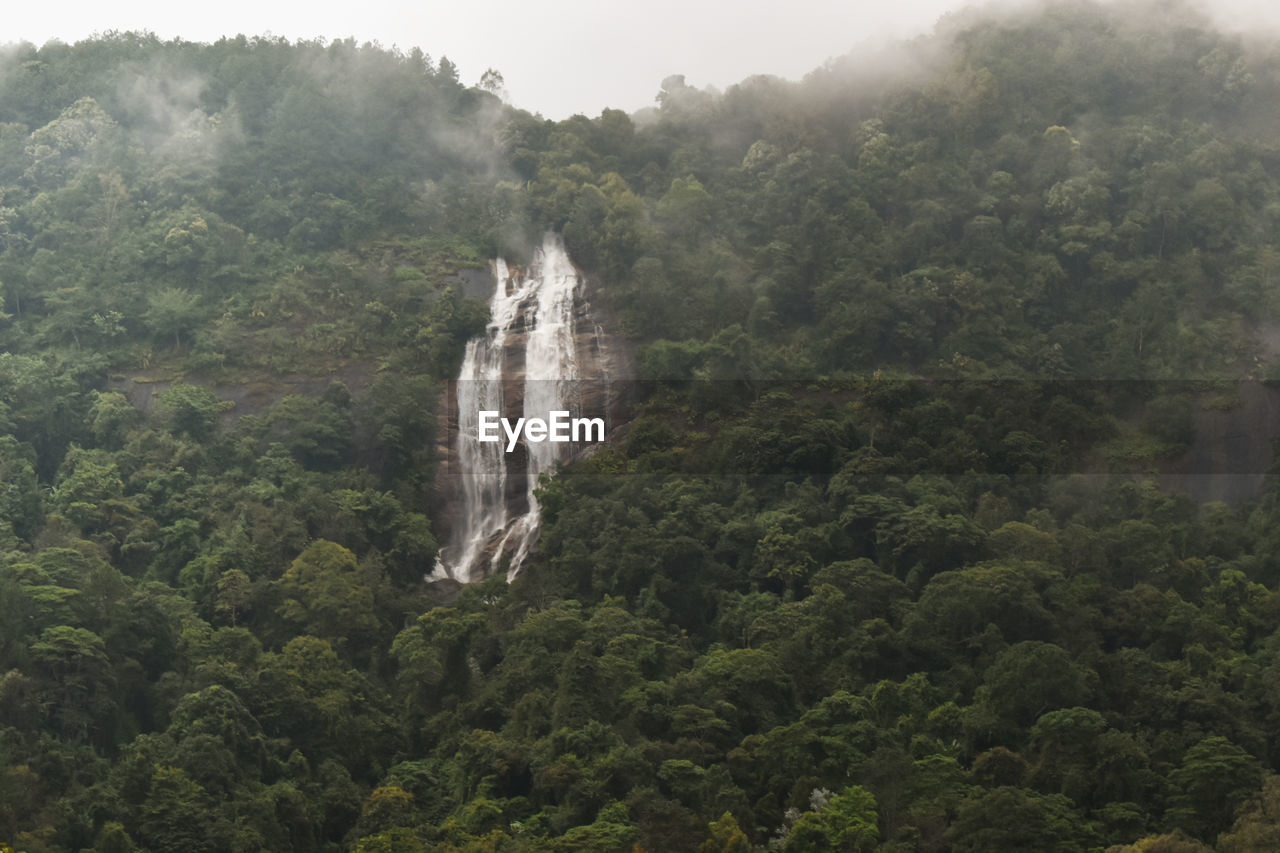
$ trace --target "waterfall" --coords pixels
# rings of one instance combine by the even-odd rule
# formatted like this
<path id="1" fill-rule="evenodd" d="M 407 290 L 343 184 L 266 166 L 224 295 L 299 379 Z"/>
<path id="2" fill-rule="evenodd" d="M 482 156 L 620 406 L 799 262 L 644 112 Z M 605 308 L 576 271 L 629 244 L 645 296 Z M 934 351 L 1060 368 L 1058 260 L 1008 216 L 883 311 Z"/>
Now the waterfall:
<path id="1" fill-rule="evenodd" d="M 569 444 L 548 442 L 524 442 L 525 454 L 508 454 L 504 442 L 479 442 L 477 429 L 480 410 L 498 411 L 510 416 L 544 417 L 554 410 L 577 410 L 578 357 L 574 315 L 582 280 L 557 235 L 547 234 L 526 271 L 512 271 L 502 258 L 492 263 L 497 284 L 490 303 L 491 319 L 484 335 L 468 343 L 456 390 L 457 432 L 454 441 L 461 493 L 461 521 L 437 564 L 434 577 L 450 577 L 464 583 L 497 570 L 505 553 L 511 555 L 507 577 L 513 578 L 537 541 L 539 508 L 534 492 L 541 474 L 548 473 L 573 450 Z M 525 512 L 511 518 L 511 493 L 524 497 Z"/>

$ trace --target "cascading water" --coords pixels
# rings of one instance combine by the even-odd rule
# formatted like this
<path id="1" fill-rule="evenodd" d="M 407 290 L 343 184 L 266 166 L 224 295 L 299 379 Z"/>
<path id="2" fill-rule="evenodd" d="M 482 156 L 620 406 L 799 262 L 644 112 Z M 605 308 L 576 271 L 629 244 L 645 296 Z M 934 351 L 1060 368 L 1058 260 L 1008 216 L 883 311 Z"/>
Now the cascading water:
<path id="1" fill-rule="evenodd" d="M 534 492 L 540 475 L 549 472 L 572 451 L 570 445 L 546 441 L 526 443 L 523 460 L 508 453 L 504 441 L 480 442 L 477 430 L 481 409 L 545 419 L 551 411 L 580 409 L 580 401 L 575 398 L 578 376 L 578 357 L 575 330 L 575 301 L 583 282 L 558 236 L 548 233 L 526 272 L 512 272 L 501 258 L 493 263 L 497 285 L 490 303 L 491 319 L 485 335 L 468 343 L 456 390 L 457 419 L 456 454 L 462 502 L 459 528 L 437 565 L 435 575 L 465 582 L 498 569 L 502 556 L 509 554 L 508 578 L 514 577 L 531 550 L 538 534 L 539 508 Z M 513 520 L 509 511 L 510 485 L 518 485 L 520 477 L 525 479 L 524 497 L 527 509 Z M 523 337 L 523 377 L 515 344 Z"/>

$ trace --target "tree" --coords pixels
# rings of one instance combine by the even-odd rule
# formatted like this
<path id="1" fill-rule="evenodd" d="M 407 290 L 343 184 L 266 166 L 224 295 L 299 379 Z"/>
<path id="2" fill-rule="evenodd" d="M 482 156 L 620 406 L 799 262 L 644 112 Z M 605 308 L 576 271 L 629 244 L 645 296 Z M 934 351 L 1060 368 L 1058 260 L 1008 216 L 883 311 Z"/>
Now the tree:
<path id="1" fill-rule="evenodd" d="M 1148 768 L 1148 758 L 1136 739 L 1130 735 L 1110 729 L 1099 713 L 1083 708 L 1075 707 L 1050 712 L 1043 715 L 1031 729 L 1027 753 L 1035 758 L 1031 773 L 1035 787 L 1041 790 L 1059 791 L 1079 804 L 1100 807 L 1109 802 L 1136 802 L 1145 799 L 1148 787 L 1154 783 L 1153 775 Z"/>
<path id="2" fill-rule="evenodd" d="M 501 97 L 504 93 L 505 80 L 502 74 L 493 68 L 488 68 L 481 76 L 479 83 L 480 88 L 492 93 Z"/>
<path id="3" fill-rule="evenodd" d="M 670 235 L 679 235 L 681 239 L 689 240 L 696 239 L 700 233 L 712 220 L 714 202 L 701 183 L 693 176 L 673 180 L 669 190 L 657 203 L 656 210 L 658 218 Z"/>
<path id="4" fill-rule="evenodd" d="M 217 397 L 206 388 L 184 383 L 177 383 L 158 395 L 156 409 L 159 420 L 175 434 L 185 435 L 198 442 L 208 441 L 213 435 L 217 425 L 217 418 L 223 407 Z"/>
<path id="5" fill-rule="evenodd" d="M 68 738 L 83 741 L 93 735 L 109 731 L 112 718 L 118 710 L 114 693 L 116 678 L 102 637 L 87 629 L 61 625 L 45 629 L 31 647 L 31 653 L 46 679 L 45 695 L 59 732 Z"/>
<path id="6" fill-rule="evenodd" d="M 254 592 L 251 580 L 242 570 L 232 568 L 224 572 L 217 581 L 217 594 L 215 602 L 215 612 L 228 618 L 233 628 L 236 626 L 238 615 L 248 609 L 253 602 Z"/>
<path id="7" fill-rule="evenodd" d="M 783 849 L 789 851 L 829 850 L 844 853 L 869 853 L 875 849 L 879 840 L 875 799 L 869 792 L 858 786 L 852 786 L 834 795 L 824 790 L 814 792 L 810 800 L 815 809 L 802 814 L 787 834 Z"/>
<path id="8" fill-rule="evenodd" d="M 1059 646 L 1048 643 L 1029 641 L 1013 645 L 998 654 L 984 675 L 983 684 L 975 693 L 974 705 L 966 716 L 965 727 L 984 744 L 1028 727 L 1041 716 L 1054 709 L 1079 705 L 1088 698 L 1097 676 L 1073 662 L 1070 655 Z M 1049 731 L 1052 722 L 1047 722 L 1044 731 Z"/>
<path id="9" fill-rule="evenodd" d="M 699 853 L 750 853 L 752 848 L 749 839 L 741 829 L 736 819 L 732 813 L 727 811 L 717 820 L 711 821 L 708 828 L 712 836 L 699 847 Z"/>
<path id="10" fill-rule="evenodd" d="M 206 791 L 188 777 L 182 769 L 159 765 L 152 776 L 150 790 L 141 808 L 140 839 L 148 849 L 161 853 L 206 853 L 219 849 L 218 839 L 213 831 L 216 825 L 215 808 Z"/>
<path id="11" fill-rule="evenodd" d="M 1257 791 L 1262 781 L 1262 773 L 1256 759 L 1224 737 L 1210 735 L 1187 750 L 1180 766 L 1169 775 L 1174 790 L 1167 815 L 1168 822 L 1203 840 L 1211 840 L 1229 827 L 1237 808 L 1252 794 Z"/>
<path id="12" fill-rule="evenodd" d="M 1096 839 L 1091 824 L 1072 808 L 1070 801 L 1060 795 L 1040 795 L 1012 787 L 1001 787 L 983 793 L 965 802 L 945 835 L 946 840 L 957 853 L 982 853 L 999 850 L 1034 850 L 1046 853 L 1067 853 L 1089 848 Z"/>
<path id="13" fill-rule="evenodd" d="M 126 396 L 117 392 L 100 392 L 96 391 L 91 394 L 92 403 L 89 410 L 88 425 L 98 445 L 106 449 L 119 449 L 123 444 L 127 434 L 141 423 L 142 415 Z"/>
<path id="14" fill-rule="evenodd" d="M 385 785 L 375 789 L 366 801 L 355 829 L 362 836 L 374 835 L 403 827 L 408 828 L 418 823 L 418 816 L 414 807 L 414 796 L 397 785 Z"/>
<path id="15" fill-rule="evenodd" d="M 329 395 L 338 402 L 327 399 L 318 400 L 299 395 L 288 395 L 271 409 L 266 421 L 273 429 L 283 432 L 282 444 L 303 463 L 313 467 L 332 467 L 349 448 L 352 436 L 351 407 L 350 395 L 343 386 L 338 385 L 341 395 Z"/>
<path id="16" fill-rule="evenodd" d="M 0 523 L 8 522 L 16 536 L 27 540 L 34 535 L 42 520 L 43 508 L 34 465 L 35 455 L 28 446 L 20 445 L 11 435 L 2 435 L 0 439 Z"/>
<path id="17" fill-rule="evenodd" d="M 1179 829 L 1173 832 L 1156 836 L 1149 836 L 1141 839 L 1130 845 L 1117 846 L 1108 848 L 1108 853 L 1212 853 L 1212 848 L 1188 836 Z"/>
<path id="18" fill-rule="evenodd" d="M 1262 790 L 1243 803 L 1237 812 L 1236 820 L 1231 829 L 1218 837 L 1218 850 L 1222 853 L 1263 853 L 1280 848 L 1280 777 L 1269 773 L 1264 780 Z"/>
<path id="19" fill-rule="evenodd" d="M 156 291 L 149 297 L 147 310 L 142 318 L 155 334 L 166 337 L 172 334 L 175 348 L 181 349 L 182 344 L 182 334 L 194 328 L 202 316 L 199 297 L 182 288 L 166 287 Z"/>
<path id="20" fill-rule="evenodd" d="M 83 528 L 101 523 L 105 517 L 105 506 L 107 502 L 122 495 L 124 487 L 117 466 L 105 451 L 83 450 L 73 445 L 63 461 L 56 488 L 52 496 L 51 504 L 69 520 Z"/>
<path id="21" fill-rule="evenodd" d="M 285 602 L 277 609 L 282 617 L 311 635 L 329 640 L 339 648 L 361 647 L 375 635 L 379 627 L 371 592 L 360 580 L 355 554 L 340 545 L 321 539 L 312 543 L 294 560 L 278 583 Z"/>

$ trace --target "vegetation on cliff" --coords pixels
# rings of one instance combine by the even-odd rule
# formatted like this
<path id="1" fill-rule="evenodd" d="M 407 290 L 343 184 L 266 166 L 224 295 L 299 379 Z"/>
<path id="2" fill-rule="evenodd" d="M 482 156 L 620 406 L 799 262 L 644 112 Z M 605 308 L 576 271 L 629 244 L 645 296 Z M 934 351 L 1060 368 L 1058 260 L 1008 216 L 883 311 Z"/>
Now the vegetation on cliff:
<path id="1" fill-rule="evenodd" d="M 1233 381 L 1269 379 L 1280 270 L 1280 45 L 1223 37 L 1185 9 L 1068 4 L 1012 15 L 951 18 L 931 38 L 876 57 L 844 57 L 794 83 L 756 77 L 720 94 L 665 80 L 654 111 L 549 122 L 460 83 L 450 63 L 365 45 L 234 38 L 207 46 L 118 33 L 78 44 L 10 47 L 0 61 L 0 843 L 27 851 L 742 851 L 751 849 L 892 851 L 1274 849 L 1280 789 L 1280 546 L 1274 490 L 1238 505 L 1198 505 L 1144 476 L 1191 446 L 1202 411 L 1233 406 Z M 490 578 L 440 607 L 420 580 L 438 549 L 431 525 L 435 400 L 485 313 L 456 275 L 499 253 L 518 258 L 544 229 L 560 230 L 578 262 L 598 278 L 646 380 L 635 419 L 606 449 L 544 485 L 542 548 L 513 584 Z M 289 394 L 287 377 L 342 378 L 315 394 Z M 119 389 L 163 387 L 142 412 Z M 268 384 L 259 408 L 226 390 Z"/>

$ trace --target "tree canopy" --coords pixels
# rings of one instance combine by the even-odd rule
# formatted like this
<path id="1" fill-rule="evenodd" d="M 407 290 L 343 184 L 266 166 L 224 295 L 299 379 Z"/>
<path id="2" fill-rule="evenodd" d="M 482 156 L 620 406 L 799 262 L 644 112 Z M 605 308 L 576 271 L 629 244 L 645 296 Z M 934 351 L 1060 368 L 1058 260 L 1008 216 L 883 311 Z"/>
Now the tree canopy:
<path id="1" fill-rule="evenodd" d="M 467 87 L 450 61 L 368 44 L 236 37 L 205 45 L 128 32 L 5 50 L 0 66 L 0 851 L 712 851 L 1259 850 L 1274 847 L 1280 759 L 1280 498 L 1269 476 L 1212 503 L 1164 487 L 1245 422 L 1270 460 L 1266 417 L 1278 349 L 1280 43 L 1223 35 L 1186 5 L 1062 3 L 1018 11 L 964 13 L 885 55 L 836 58 L 796 82 L 756 76 L 718 93 L 667 77 L 651 110 L 549 121 L 503 102 L 497 69 Z M 443 386 L 488 318 L 472 277 L 494 256 L 524 261 L 544 230 L 561 232 L 613 336 L 635 351 L 634 415 L 605 445 L 541 484 L 542 538 L 519 578 L 427 585 L 447 498 L 435 485 Z"/>

